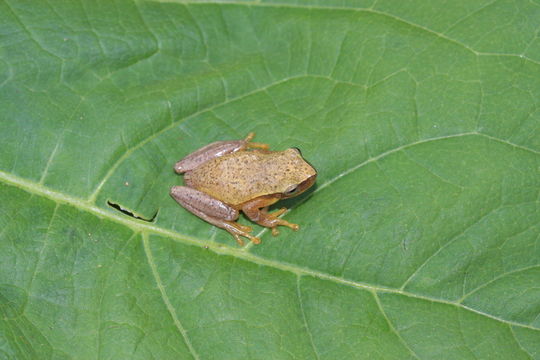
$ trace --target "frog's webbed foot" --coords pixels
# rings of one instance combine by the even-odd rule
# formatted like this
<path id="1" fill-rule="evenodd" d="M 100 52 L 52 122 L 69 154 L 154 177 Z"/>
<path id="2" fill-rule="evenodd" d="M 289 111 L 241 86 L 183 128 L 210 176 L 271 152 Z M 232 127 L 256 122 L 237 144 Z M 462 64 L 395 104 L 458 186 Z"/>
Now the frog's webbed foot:
<path id="1" fill-rule="evenodd" d="M 255 133 L 254 132 L 250 132 L 252 133 L 249 133 L 243 141 L 244 141 L 246 148 L 255 148 L 263 150 L 269 150 L 269 146 L 268 144 L 252 142 L 250 141 L 255 137 Z"/>

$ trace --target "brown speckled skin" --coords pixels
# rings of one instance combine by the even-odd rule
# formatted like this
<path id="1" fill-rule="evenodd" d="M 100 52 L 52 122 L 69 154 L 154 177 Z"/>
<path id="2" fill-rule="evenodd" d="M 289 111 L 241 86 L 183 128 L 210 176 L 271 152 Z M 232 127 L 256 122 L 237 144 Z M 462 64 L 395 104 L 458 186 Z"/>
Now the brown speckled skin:
<path id="1" fill-rule="evenodd" d="M 239 244 L 243 245 L 242 237 L 246 237 L 256 244 L 260 243 L 260 239 L 250 234 L 253 229 L 235 222 L 241 209 L 249 219 L 261 225 L 272 229 L 272 235 L 278 235 L 278 226 L 286 226 L 296 231 L 300 227 L 277 217 L 287 210 L 283 208 L 273 213 L 268 213 L 268 207 L 283 198 L 297 196 L 314 184 L 317 174 L 315 169 L 303 159 L 298 149 L 290 149 L 278 152 L 269 151 L 269 145 L 251 142 L 255 134 L 250 132 L 243 140 L 229 141 L 221 141 L 210 144 L 190 154 L 175 164 L 174 169 L 177 173 L 184 174 L 185 186 L 175 186 L 171 188 L 170 195 L 187 210 L 204 220 L 229 232 Z"/>
<path id="2" fill-rule="evenodd" d="M 215 158 L 186 173 L 184 177 L 185 184 L 190 187 L 201 191 L 234 207 L 240 209 L 244 203 L 262 196 L 276 194 L 277 199 L 284 197 L 283 193 L 292 186 L 297 185 L 316 175 L 315 169 L 305 161 L 296 149 L 290 149 L 280 152 L 274 152 L 262 150 L 242 151 Z"/>

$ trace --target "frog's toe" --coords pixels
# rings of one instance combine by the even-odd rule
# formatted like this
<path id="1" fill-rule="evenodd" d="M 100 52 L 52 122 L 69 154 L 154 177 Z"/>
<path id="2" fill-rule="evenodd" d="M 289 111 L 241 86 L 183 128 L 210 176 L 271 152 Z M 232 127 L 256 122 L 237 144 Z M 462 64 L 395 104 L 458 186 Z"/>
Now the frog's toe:
<path id="1" fill-rule="evenodd" d="M 251 140 L 255 137 L 255 133 L 254 132 L 250 132 L 244 139 L 243 141 L 245 145 L 246 148 L 257 148 L 263 150 L 269 150 L 269 145 L 267 144 L 252 142 Z"/>
<path id="2" fill-rule="evenodd" d="M 252 236 L 252 235 L 248 233 L 252 231 L 253 230 L 249 227 L 245 227 L 248 228 L 249 228 L 249 232 L 245 232 L 241 234 L 240 235 L 245 237 L 249 239 L 252 243 L 256 244 L 260 244 L 261 242 L 261 241 L 258 237 Z"/>
<path id="3" fill-rule="evenodd" d="M 300 227 L 299 226 L 298 224 L 290 223 L 284 220 L 280 219 L 279 224 L 280 225 L 288 227 L 294 231 L 298 231 Z"/>
<path id="4" fill-rule="evenodd" d="M 244 234 L 240 234 L 240 235 L 245 237 L 249 239 L 252 243 L 256 244 L 260 244 L 261 242 L 261 240 L 257 237 L 250 235 L 252 234 L 246 233 L 242 233 Z M 243 241 L 242 244 L 240 245 L 243 245 Z M 238 239 L 237 240 L 238 242 Z"/>
<path id="5" fill-rule="evenodd" d="M 244 242 L 241 237 L 237 234 L 232 233 L 233 236 L 237 242 L 239 246 L 244 246 Z"/>
<path id="6" fill-rule="evenodd" d="M 244 232 L 248 233 L 253 231 L 253 229 L 249 226 L 242 225 L 237 223 L 237 225 L 236 223 L 238 229 Z"/>
<path id="7" fill-rule="evenodd" d="M 250 236 L 249 235 L 249 239 L 250 239 L 252 243 L 256 244 L 260 244 L 261 242 L 261 241 L 258 237 Z"/>
<path id="8" fill-rule="evenodd" d="M 249 142 L 247 145 L 248 148 L 255 148 L 260 149 L 264 151 L 265 150 L 269 150 L 269 148 L 270 148 L 268 144 L 261 143 Z"/>
<path id="9" fill-rule="evenodd" d="M 245 237 L 255 244 L 260 244 L 260 239 L 250 234 L 253 229 L 249 226 L 242 225 L 235 222 L 224 222 L 222 227 L 228 231 L 236 240 L 239 245 L 242 246 L 245 244 L 241 237 Z"/>
<path id="10" fill-rule="evenodd" d="M 298 224 L 291 224 L 291 223 L 287 226 L 290 228 L 294 231 L 298 231 L 300 227 Z"/>

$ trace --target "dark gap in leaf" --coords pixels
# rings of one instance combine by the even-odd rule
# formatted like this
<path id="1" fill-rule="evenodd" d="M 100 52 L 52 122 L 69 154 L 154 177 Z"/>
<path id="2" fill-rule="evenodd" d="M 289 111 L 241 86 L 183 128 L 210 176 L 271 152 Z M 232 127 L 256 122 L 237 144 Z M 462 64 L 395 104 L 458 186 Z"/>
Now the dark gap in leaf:
<path id="1" fill-rule="evenodd" d="M 150 218 L 144 218 L 136 215 L 132 212 L 124 208 L 120 205 L 112 202 L 109 200 L 107 200 L 107 204 L 111 207 L 119 211 L 124 214 L 133 218 L 148 222 L 153 222 L 157 215 L 158 211 Z"/>

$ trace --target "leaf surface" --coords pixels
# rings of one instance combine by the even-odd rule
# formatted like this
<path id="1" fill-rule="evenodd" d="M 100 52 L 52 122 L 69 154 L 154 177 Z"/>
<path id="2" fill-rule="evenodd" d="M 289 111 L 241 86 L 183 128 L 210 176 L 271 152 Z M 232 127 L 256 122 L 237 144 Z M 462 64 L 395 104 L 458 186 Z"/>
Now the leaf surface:
<path id="1" fill-rule="evenodd" d="M 0 2 L 0 359 L 540 359 L 540 156 L 540 4 L 536 1 L 332 1 L 318 0 L 238 2 L 119 1 L 115 2 L 34 2 L 10 0 Z M 276 239 L 257 226 L 263 244 L 239 248 L 230 236 L 181 209 L 168 195 L 168 188 L 182 182 L 171 170 L 176 160 L 213 141 L 243 138 L 250 130 L 276 151 L 295 146 L 319 170 L 317 185 L 311 192 L 287 201 L 286 219 L 302 225 L 298 233 L 284 229 Z"/>

